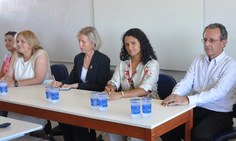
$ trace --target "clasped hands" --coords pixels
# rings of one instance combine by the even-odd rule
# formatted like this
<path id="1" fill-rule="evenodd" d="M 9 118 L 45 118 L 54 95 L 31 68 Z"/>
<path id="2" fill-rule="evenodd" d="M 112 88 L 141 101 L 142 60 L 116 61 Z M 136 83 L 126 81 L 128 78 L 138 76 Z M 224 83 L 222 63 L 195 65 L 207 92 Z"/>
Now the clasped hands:
<path id="1" fill-rule="evenodd" d="M 184 96 L 182 96 L 175 94 L 172 93 L 172 94 L 165 98 L 161 103 L 161 105 L 166 106 L 182 105 L 186 105 L 189 104 L 189 100 L 188 97 Z"/>

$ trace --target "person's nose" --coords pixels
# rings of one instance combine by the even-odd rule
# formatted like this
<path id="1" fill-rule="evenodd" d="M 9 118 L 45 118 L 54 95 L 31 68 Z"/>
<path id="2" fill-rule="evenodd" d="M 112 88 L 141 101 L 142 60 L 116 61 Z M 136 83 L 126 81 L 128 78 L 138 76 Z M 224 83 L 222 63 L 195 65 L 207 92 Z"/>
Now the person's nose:
<path id="1" fill-rule="evenodd" d="M 133 47 L 129 44 L 125 45 L 127 46 L 127 49 L 131 49 Z"/>
<path id="2" fill-rule="evenodd" d="M 79 46 L 82 47 L 83 45 L 83 43 L 81 42 L 79 42 Z"/>
<path id="3" fill-rule="evenodd" d="M 210 41 L 208 40 L 207 39 L 204 43 L 204 46 L 208 47 L 210 45 Z"/>

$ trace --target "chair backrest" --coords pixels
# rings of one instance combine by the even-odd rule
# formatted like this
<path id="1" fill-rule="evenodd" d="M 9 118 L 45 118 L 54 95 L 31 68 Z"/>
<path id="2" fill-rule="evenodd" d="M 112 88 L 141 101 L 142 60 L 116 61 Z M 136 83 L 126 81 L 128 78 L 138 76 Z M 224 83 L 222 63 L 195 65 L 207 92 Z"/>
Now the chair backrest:
<path id="1" fill-rule="evenodd" d="M 114 69 L 110 69 L 110 79 L 111 79 L 113 75 L 115 70 Z"/>
<path id="2" fill-rule="evenodd" d="M 164 99 L 171 94 L 172 91 L 177 82 L 176 81 L 171 75 L 167 74 L 159 74 L 159 79 L 157 83 L 158 85 L 158 94 L 160 98 L 160 99 Z"/>
<path id="3" fill-rule="evenodd" d="M 233 117 L 236 118 L 236 104 L 234 104 L 233 107 Z"/>
<path id="4" fill-rule="evenodd" d="M 64 64 L 54 64 L 52 65 L 51 66 L 51 71 L 57 81 L 60 81 L 68 79 L 69 74 L 67 68 Z"/>
<path id="5" fill-rule="evenodd" d="M 110 68 L 110 79 L 111 79 L 115 71 L 116 67 L 117 66 L 111 65 Z"/>

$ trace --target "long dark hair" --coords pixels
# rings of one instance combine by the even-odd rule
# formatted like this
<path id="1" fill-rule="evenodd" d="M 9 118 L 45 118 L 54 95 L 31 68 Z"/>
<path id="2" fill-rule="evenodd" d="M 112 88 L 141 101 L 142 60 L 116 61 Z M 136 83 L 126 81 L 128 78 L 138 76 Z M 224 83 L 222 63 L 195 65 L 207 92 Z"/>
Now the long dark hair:
<path id="1" fill-rule="evenodd" d="M 146 63 L 152 59 L 158 60 L 157 59 L 157 58 L 153 49 L 147 37 L 143 31 L 137 28 L 131 28 L 133 29 L 129 29 L 123 36 L 122 41 L 123 43 L 120 54 L 120 59 L 123 61 L 128 60 L 130 57 L 127 51 L 125 46 L 125 42 L 124 40 L 126 36 L 131 36 L 135 38 L 140 42 L 141 52 L 141 62 L 145 65 Z"/>

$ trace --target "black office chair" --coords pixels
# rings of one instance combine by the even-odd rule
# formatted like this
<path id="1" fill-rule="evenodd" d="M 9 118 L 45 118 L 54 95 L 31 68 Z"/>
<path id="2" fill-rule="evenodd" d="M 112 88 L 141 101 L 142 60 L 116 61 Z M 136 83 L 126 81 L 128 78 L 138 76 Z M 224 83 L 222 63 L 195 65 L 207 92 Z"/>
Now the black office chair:
<path id="1" fill-rule="evenodd" d="M 64 64 L 55 64 L 51 65 L 51 72 L 53 76 L 54 74 L 55 79 L 58 81 L 60 81 L 68 79 L 69 75 L 67 68 Z"/>
<path id="2" fill-rule="evenodd" d="M 228 141 L 228 140 L 236 138 L 236 127 L 234 127 L 230 130 L 219 133 L 215 135 L 214 134 L 213 141 Z M 233 113 L 232 113 L 234 118 L 236 118 L 236 104 L 234 104 L 233 109 Z"/>
<path id="3" fill-rule="evenodd" d="M 54 74 L 54 77 L 56 81 L 60 81 L 68 79 L 69 75 L 67 68 L 64 64 L 55 64 L 51 65 L 51 72 L 53 76 Z M 61 130 L 59 125 L 55 126 L 57 127 L 52 128 L 50 120 L 49 119 L 45 127 L 44 126 L 44 130 L 48 136 L 50 140 L 55 141 L 54 136 L 61 136 L 63 134 Z"/>
<path id="4" fill-rule="evenodd" d="M 164 99 L 171 94 L 173 89 L 177 82 L 176 81 L 171 75 L 167 74 L 159 74 L 159 79 L 157 83 L 158 85 L 158 94 L 160 98 L 160 99 Z"/>
<path id="5" fill-rule="evenodd" d="M 115 71 L 116 67 L 117 66 L 111 66 L 110 69 L 110 79 L 111 79 Z"/>

